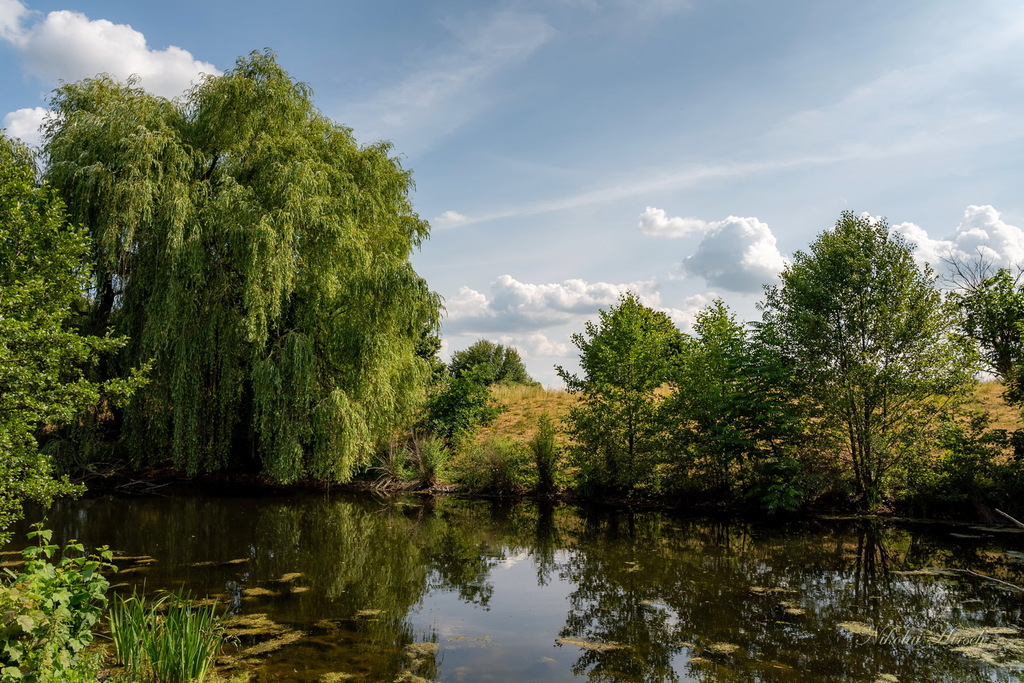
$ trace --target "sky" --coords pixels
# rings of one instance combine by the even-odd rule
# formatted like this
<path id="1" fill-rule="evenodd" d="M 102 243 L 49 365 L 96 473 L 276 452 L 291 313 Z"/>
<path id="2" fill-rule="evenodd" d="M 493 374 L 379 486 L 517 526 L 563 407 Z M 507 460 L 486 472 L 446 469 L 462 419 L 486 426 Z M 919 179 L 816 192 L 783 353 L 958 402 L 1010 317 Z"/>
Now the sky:
<path id="1" fill-rule="evenodd" d="M 789 260 L 848 210 L 883 218 L 915 247 L 916 258 L 942 272 L 943 256 L 983 254 L 997 265 L 1024 263 L 1024 10 L 1019 0 L 931 0 L 927 2 L 780 0 L 368 0 L 173 2 L 0 0 L 0 117 L 8 134 L 32 143 L 55 85 L 104 72 L 123 79 L 136 74 L 142 86 L 165 97 L 177 97 L 201 74 L 218 74 L 251 51 L 271 48 L 290 75 L 311 85 L 320 112 L 351 129 L 362 144 L 386 139 L 415 180 L 414 207 L 432 226 L 431 237 L 413 259 L 416 269 L 445 300 L 444 353 L 465 348 L 481 337 L 518 348 L 531 374 L 547 386 L 561 386 L 555 365 L 574 371 L 578 355 L 570 337 L 629 290 L 689 331 L 697 312 L 720 297 L 745 321 L 759 318 L 757 304 Z"/>

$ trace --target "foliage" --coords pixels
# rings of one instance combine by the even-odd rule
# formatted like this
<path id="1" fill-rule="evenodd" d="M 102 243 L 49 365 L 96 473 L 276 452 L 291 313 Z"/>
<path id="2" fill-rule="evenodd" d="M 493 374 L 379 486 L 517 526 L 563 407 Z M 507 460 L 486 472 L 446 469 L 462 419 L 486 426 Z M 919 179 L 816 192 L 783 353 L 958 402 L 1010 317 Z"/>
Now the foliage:
<path id="1" fill-rule="evenodd" d="M 653 476 L 659 455 L 660 437 L 656 418 L 661 397 L 657 392 L 669 378 L 673 356 L 678 354 L 684 339 L 667 315 L 644 306 L 631 294 L 626 294 L 608 311 L 599 311 L 599 323 L 587 322 L 584 334 L 573 334 L 572 341 L 580 350 L 582 377 L 557 368 L 569 392 L 581 394 L 581 404 L 571 409 L 566 419 L 566 429 L 574 442 L 570 449 L 570 457 L 580 469 L 585 487 L 623 492 L 642 485 L 656 485 Z"/>
<path id="2" fill-rule="evenodd" d="M 800 488 L 795 482 L 801 471 L 801 462 L 794 456 L 810 447 L 803 435 L 806 422 L 804 408 L 794 395 L 790 369 L 765 341 L 763 330 L 750 335 L 721 300 L 716 301 L 696 315 L 693 338 L 683 345 L 671 375 L 672 391 L 661 406 L 669 435 L 669 449 L 680 458 L 678 477 L 693 485 L 728 496 L 741 478 L 756 490 L 750 492 L 756 499 L 768 494 L 765 506 L 775 509 L 781 506 L 777 499 L 784 489 L 787 509 L 799 504 Z"/>
<path id="3" fill-rule="evenodd" d="M 989 275 L 984 274 L 983 265 L 969 271 L 979 276 L 975 279 L 968 279 L 958 283 L 961 287 L 950 296 L 961 313 L 960 324 L 962 332 L 978 344 L 981 358 L 987 370 L 1004 383 L 1007 398 L 1018 405 L 1024 401 L 1024 378 L 1020 377 L 1021 368 L 1024 358 L 1024 289 L 1005 267 Z M 966 266 L 960 265 L 960 272 L 966 272 Z"/>
<path id="4" fill-rule="evenodd" d="M 81 265 L 88 251 L 88 239 L 81 230 L 67 223 L 64 205 L 50 188 L 36 184 L 34 166 L 26 148 L 0 135 L 0 457 L 0 543 L 8 539 L 1 531 L 19 516 L 22 500 L 48 501 L 54 496 L 78 490 L 66 481 L 54 481 L 51 458 L 40 452 L 36 436 L 42 426 L 69 422 L 99 402 L 101 394 L 128 394 L 139 380 L 99 383 L 89 380 L 89 370 L 100 354 L 120 347 L 125 341 L 109 337 L 82 335 L 71 326 L 74 306 L 79 303 L 90 273 Z"/>
<path id="5" fill-rule="evenodd" d="M 416 355 L 427 363 L 430 371 L 430 383 L 434 384 L 443 381 L 448 373 L 448 366 L 439 358 L 438 354 L 442 346 L 442 340 L 435 330 L 425 328 L 421 331 L 421 335 L 416 346 Z"/>
<path id="6" fill-rule="evenodd" d="M 929 483 L 931 490 L 926 492 L 930 498 L 942 501 L 979 501 L 995 489 L 997 474 L 1007 443 L 1005 431 L 989 429 L 989 418 L 987 414 L 977 411 L 955 419 L 951 417 L 944 420 L 938 433 L 937 445 L 941 453 L 928 476 L 918 478 Z"/>
<path id="7" fill-rule="evenodd" d="M 423 425 L 430 434 L 438 438 L 451 450 L 455 450 L 480 427 L 489 424 L 500 414 L 502 408 L 494 402 L 484 380 L 472 370 L 457 377 L 451 375 L 434 387 L 427 400 Z"/>
<path id="8" fill-rule="evenodd" d="M 529 443 L 532 452 L 537 473 L 537 490 L 543 494 L 550 494 L 556 492 L 560 461 L 560 450 L 556 441 L 556 426 L 549 416 L 545 414 L 538 418 L 537 431 Z"/>
<path id="9" fill-rule="evenodd" d="M 535 383 L 528 373 L 517 349 L 511 346 L 506 347 L 481 338 L 467 349 L 454 352 L 448 367 L 453 376 L 460 377 L 468 373 L 475 373 L 485 384 L 518 385 L 530 385 Z"/>
<path id="10" fill-rule="evenodd" d="M 471 444 L 452 461 L 451 468 L 453 479 L 467 490 L 472 492 L 504 495 L 521 493 L 534 489 L 537 484 L 537 471 L 530 446 L 520 441 L 499 437 L 490 437 L 485 442 Z"/>
<path id="11" fill-rule="evenodd" d="M 99 619 L 106 604 L 107 581 L 100 572 L 113 569 L 111 552 L 104 547 L 91 557 L 85 556 L 83 545 L 73 541 L 64 546 L 58 561 L 54 559 L 59 547 L 50 543 L 52 532 L 37 524 L 27 537 L 37 541 L 23 550 L 24 566 L 19 575 L 5 568 L 7 577 L 0 589 L 0 678 L 5 683 L 15 681 L 36 682 L 63 681 L 80 674 L 83 666 L 91 663 L 79 661 L 82 652 L 93 640 L 92 628 Z"/>
<path id="12" fill-rule="evenodd" d="M 767 289 L 763 320 L 778 351 L 790 362 L 802 383 L 801 392 L 820 408 L 820 428 L 846 439 L 845 450 L 862 506 L 872 509 L 884 499 L 887 475 L 895 468 L 922 456 L 937 426 L 940 411 L 958 399 L 971 380 L 973 365 L 969 344 L 953 335 L 952 315 L 935 288 L 932 272 L 915 267 L 910 248 L 898 235 L 891 234 L 885 222 L 844 212 L 833 230 L 822 233 L 810 247 L 810 253 L 798 252 L 781 275 L 782 285 Z"/>
<path id="13" fill-rule="evenodd" d="M 116 599 L 108 619 L 117 658 L 133 676 L 155 683 L 189 683 L 203 680 L 211 668 L 223 642 L 224 631 L 216 616 L 216 603 L 193 606 L 187 594 L 182 590 L 175 594 L 165 595 L 148 603 L 145 596 L 134 593 L 129 597 Z"/>
<path id="14" fill-rule="evenodd" d="M 278 482 L 310 477 L 344 481 L 413 417 L 431 368 L 418 350 L 426 331 L 437 327 L 438 300 L 408 263 L 411 252 L 427 235 L 427 225 L 410 208 L 411 179 L 384 142 L 359 147 L 349 130 L 330 121 L 313 107 L 309 86 L 292 80 L 269 53 L 252 53 L 223 75 L 207 78 L 180 100 L 171 101 L 103 76 L 59 87 L 45 135 L 48 181 L 60 191 L 74 220 L 86 226 L 93 241 L 92 326 L 110 325 L 132 339 L 113 369 L 121 372 L 153 357 L 153 382 L 127 406 L 123 425 L 137 459 L 172 456 L 177 466 L 191 472 L 257 464 Z"/>

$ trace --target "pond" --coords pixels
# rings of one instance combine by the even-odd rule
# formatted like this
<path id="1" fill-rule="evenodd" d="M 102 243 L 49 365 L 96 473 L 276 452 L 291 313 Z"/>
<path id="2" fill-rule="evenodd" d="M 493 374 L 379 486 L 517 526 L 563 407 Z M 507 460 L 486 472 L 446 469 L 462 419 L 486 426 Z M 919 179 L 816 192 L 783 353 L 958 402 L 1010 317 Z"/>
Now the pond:
<path id="1" fill-rule="evenodd" d="M 1016 681 L 1024 668 L 1024 592 L 1005 584 L 1024 585 L 1024 534 L 1005 529 L 959 525 L 822 519 L 776 524 L 532 503 L 307 494 L 270 497 L 97 497 L 58 504 L 46 513 L 56 541 L 77 538 L 92 546 L 110 544 L 119 558 L 118 591 L 188 588 L 194 596 L 215 596 L 228 611 L 235 640 L 228 654 L 256 671 L 257 681 L 811 681 Z"/>

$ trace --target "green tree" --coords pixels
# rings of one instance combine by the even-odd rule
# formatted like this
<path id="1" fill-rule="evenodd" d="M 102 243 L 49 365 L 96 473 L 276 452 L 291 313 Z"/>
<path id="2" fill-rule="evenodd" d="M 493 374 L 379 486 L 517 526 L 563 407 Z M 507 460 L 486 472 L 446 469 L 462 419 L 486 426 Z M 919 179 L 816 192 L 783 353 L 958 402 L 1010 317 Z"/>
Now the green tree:
<path id="1" fill-rule="evenodd" d="M 458 377 L 450 376 L 434 386 L 427 399 L 424 421 L 424 426 L 429 433 L 443 440 L 446 446 L 455 450 L 481 427 L 491 423 L 504 409 L 496 404 L 484 380 L 473 371 Z"/>
<path id="2" fill-rule="evenodd" d="M 572 341 L 580 350 L 581 378 L 559 366 L 557 370 L 570 393 L 581 393 L 581 403 L 571 409 L 566 419 L 567 432 L 574 442 L 570 449 L 572 460 L 581 469 L 586 486 L 617 491 L 627 491 L 641 485 L 656 486 L 655 467 L 660 458 L 657 412 L 662 398 L 658 391 L 670 378 L 671 358 L 680 351 L 684 338 L 667 315 L 642 305 L 633 294 L 625 294 L 612 309 L 599 311 L 599 323 L 587 322 L 584 334 L 573 334 Z"/>
<path id="3" fill-rule="evenodd" d="M 732 495 L 738 485 L 753 487 L 756 495 L 768 504 L 766 487 L 771 487 L 771 507 L 791 508 L 799 503 L 801 491 L 797 481 L 800 465 L 796 458 L 807 444 L 802 435 L 805 423 L 803 407 L 791 390 L 792 376 L 782 359 L 764 342 L 760 331 L 749 332 L 721 300 L 717 300 L 696 315 L 694 334 L 677 357 L 671 380 L 672 391 L 662 405 L 671 452 L 678 454 L 679 483 L 707 488 L 721 495 Z M 787 492 L 785 504 L 775 494 Z"/>
<path id="4" fill-rule="evenodd" d="M 448 367 L 453 377 L 460 377 L 473 370 L 486 384 L 517 385 L 530 385 L 535 383 L 528 373 L 517 349 L 511 346 L 507 347 L 482 338 L 466 349 L 454 352 Z"/>
<path id="5" fill-rule="evenodd" d="M 36 183 L 34 166 L 28 149 L 0 134 L 0 544 L 9 537 L 1 532 L 20 515 L 22 500 L 48 502 L 53 496 L 78 490 L 65 480 L 54 480 L 52 459 L 40 452 L 37 438 L 43 426 L 69 422 L 90 406 L 97 404 L 102 390 L 127 392 L 131 383 L 113 382 L 104 386 L 88 379 L 87 370 L 101 352 L 113 350 L 124 343 L 118 338 L 80 335 L 70 324 L 73 305 L 78 303 L 90 279 L 84 264 L 89 242 L 83 231 L 67 223 L 64 205 L 51 189 Z"/>
<path id="6" fill-rule="evenodd" d="M 970 264 L 955 260 L 950 262 L 956 274 L 953 279 L 956 288 L 949 296 L 960 312 L 960 327 L 962 332 L 977 344 L 985 369 L 997 377 L 1005 386 L 1007 399 L 1020 405 L 1024 399 L 1020 366 L 1024 363 L 1024 287 L 1020 283 L 1020 275 L 1015 277 L 1004 267 L 993 272 L 981 261 Z"/>
<path id="7" fill-rule="evenodd" d="M 886 222 L 843 212 L 834 229 L 821 234 L 810 247 L 809 253 L 797 252 L 781 276 L 782 284 L 767 289 L 763 321 L 782 354 L 789 359 L 802 383 L 802 392 L 820 408 L 820 427 L 845 440 L 845 451 L 859 498 L 865 508 L 872 508 L 882 501 L 888 478 L 928 450 L 938 424 L 939 414 L 956 401 L 972 380 L 974 357 L 965 339 L 954 336 L 952 312 L 935 288 L 932 271 L 917 269 L 909 247 L 901 237 L 890 233 Z"/>
<path id="8" fill-rule="evenodd" d="M 123 426 L 137 458 L 173 457 L 177 466 L 190 472 L 256 464 L 279 482 L 308 477 L 344 481 L 411 418 L 421 401 L 430 363 L 416 351 L 438 320 L 438 300 L 409 264 L 410 253 L 427 235 L 427 225 L 410 208 L 411 178 L 384 143 L 358 146 L 349 130 L 330 121 L 314 108 L 309 87 L 288 77 L 270 53 L 252 53 L 222 76 L 208 77 L 180 100 L 167 100 L 102 76 L 58 88 L 46 132 L 47 180 L 61 192 L 75 221 L 85 225 L 93 239 L 95 267 L 93 325 L 109 324 L 132 339 L 112 372 L 153 358 L 153 382 L 127 406 Z"/>

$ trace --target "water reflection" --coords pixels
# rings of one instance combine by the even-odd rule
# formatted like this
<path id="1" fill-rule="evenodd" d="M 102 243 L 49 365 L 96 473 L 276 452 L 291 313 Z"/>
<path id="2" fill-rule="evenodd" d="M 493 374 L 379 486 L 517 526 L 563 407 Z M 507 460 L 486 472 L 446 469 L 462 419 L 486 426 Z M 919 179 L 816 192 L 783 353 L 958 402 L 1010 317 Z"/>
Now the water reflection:
<path id="1" fill-rule="evenodd" d="M 1011 681 L 1019 675 L 1005 662 L 1021 658 L 1022 595 L 992 579 L 1023 585 L 1021 536 L 935 525 L 912 527 L 836 521 L 769 527 L 748 523 L 532 504 L 314 496 L 262 498 L 182 497 L 151 499 L 106 497 L 59 505 L 47 513 L 56 538 L 79 538 L 89 545 L 108 543 L 126 558 L 155 557 L 156 563 L 124 559 L 123 590 L 144 582 L 148 591 L 186 585 L 195 593 L 215 595 L 237 615 L 261 615 L 293 638 L 244 657 L 260 663 L 260 680 L 328 680 L 327 674 L 349 674 L 368 680 L 484 681 L 488 680 L 589 681 Z"/>

